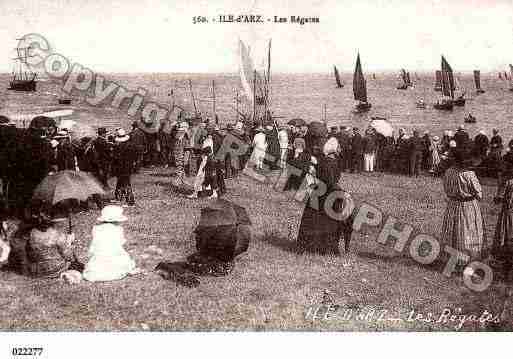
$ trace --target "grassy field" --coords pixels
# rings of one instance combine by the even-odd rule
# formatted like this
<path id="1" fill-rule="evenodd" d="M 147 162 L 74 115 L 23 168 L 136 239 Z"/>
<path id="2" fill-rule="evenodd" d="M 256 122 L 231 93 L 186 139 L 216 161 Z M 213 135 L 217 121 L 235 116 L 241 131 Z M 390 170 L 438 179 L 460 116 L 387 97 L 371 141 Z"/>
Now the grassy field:
<path id="1" fill-rule="evenodd" d="M 446 278 L 437 266 L 421 266 L 408 257 L 376 242 L 377 231 L 354 233 L 351 245 L 351 252 L 339 258 L 295 254 L 293 250 L 302 210 L 301 204 L 291 199 L 292 194 L 274 191 L 271 185 L 257 182 L 246 176 L 227 180 L 228 191 L 227 198 L 247 208 L 253 222 L 253 239 L 248 252 L 238 258 L 234 271 L 228 277 L 202 277 L 199 288 L 189 289 L 163 279 L 150 271 L 162 260 L 181 260 L 194 251 L 194 242 L 190 235 L 199 219 L 200 209 L 207 204 L 208 199 L 190 200 L 174 192 L 170 184 L 170 170 L 157 169 L 144 171 L 134 177 L 137 207 L 125 209 L 130 219 L 124 226 L 128 241 L 127 248 L 140 267 L 149 272 L 114 282 L 95 284 L 86 282 L 70 285 L 60 281 L 35 280 L 6 272 L 0 272 L 0 330 L 87 330 L 91 331 L 130 330 L 174 331 L 179 330 L 312 330 L 369 331 L 390 330 L 449 331 L 459 329 L 458 321 L 436 321 L 447 307 L 454 313 L 480 316 L 485 309 L 497 316 L 501 312 L 507 288 L 499 277 L 485 292 L 477 293 L 465 287 L 461 277 Z M 416 231 L 439 235 L 445 203 L 440 179 L 426 177 L 414 178 L 384 174 L 362 175 L 342 174 L 341 184 L 359 202 L 364 201 L 413 226 Z M 79 255 L 84 261 L 92 227 L 99 213 L 98 209 L 74 216 Z M 491 203 L 495 188 L 492 182 L 484 185 L 484 199 L 482 203 L 488 235 L 492 235 L 499 208 Z M 432 313 L 435 321 L 407 320 L 411 310 L 426 315 Z M 460 330 L 490 330 L 484 326 L 474 322 L 464 324 Z M 325 314 L 325 303 L 339 305 L 338 310 Z"/>

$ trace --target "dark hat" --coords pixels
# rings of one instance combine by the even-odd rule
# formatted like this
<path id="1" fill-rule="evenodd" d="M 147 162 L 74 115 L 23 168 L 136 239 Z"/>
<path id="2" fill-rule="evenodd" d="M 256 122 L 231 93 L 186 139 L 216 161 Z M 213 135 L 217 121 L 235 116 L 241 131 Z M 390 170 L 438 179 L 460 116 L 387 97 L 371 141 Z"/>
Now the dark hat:
<path id="1" fill-rule="evenodd" d="M 132 124 L 133 129 L 134 128 L 138 128 L 139 126 L 139 122 L 138 121 L 134 121 Z"/>
<path id="2" fill-rule="evenodd" d="M 105 127 L 99 127 L 97 131 L 97 134 L 101 136 L 104 135 L 108 134 L 107 133 L 107 131 Z"/>

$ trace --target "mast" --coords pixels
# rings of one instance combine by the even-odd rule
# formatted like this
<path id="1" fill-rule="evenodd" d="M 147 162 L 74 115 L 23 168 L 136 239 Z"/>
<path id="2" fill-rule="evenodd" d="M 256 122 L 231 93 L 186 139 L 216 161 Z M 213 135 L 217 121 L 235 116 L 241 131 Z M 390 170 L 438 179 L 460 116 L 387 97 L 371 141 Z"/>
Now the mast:
<path id="1" fill-rule="evenodd" d="M 257 121 L 256 120 L 256 78 L 257 74 L 256 70 L 253 70 L 253 122 Z"/>
<path id="2" fill-rule="evenodd" d="M 196 117 L 198 117 L 198 113 L 195 100 L 193 89 L 192 86 L 192 82 L 190 78 L 189 81 L 189 85 L 191 93 L 192 101 L 193 99 L 193 104 L 195 112 Z"/>
<path id="3" fill-rule="evenodd" d="M 215 86 L 215 82 L 216 81 L 212 80 L 212 84 L 213 98 L 213 110 L 214 118 L 216 118 L 216 101 Z"/>

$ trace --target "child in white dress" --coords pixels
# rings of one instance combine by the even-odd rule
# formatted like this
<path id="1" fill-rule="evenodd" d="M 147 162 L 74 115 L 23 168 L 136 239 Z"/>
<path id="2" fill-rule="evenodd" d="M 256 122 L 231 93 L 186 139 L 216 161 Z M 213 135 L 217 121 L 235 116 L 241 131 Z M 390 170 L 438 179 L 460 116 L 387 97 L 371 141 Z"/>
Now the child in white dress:
<path id="1" fill-rule="evenodd" d="M 141 272 L 136 266 L 135 262 L 131 258 L 129 254 L 123 247 L 126 241 L 121 223 L 129 219 L 123 213 L 123 209 L 119 206 L 110 205 L 103 208 L 101 215 L 98 219 L 100 223 L 94 226 L 92 232 L 92 240 L 89 249 L 89 260 L 85 267 L 83 274 L 84 279 L 94 282 L 99 281 L 106 281 L 119 280 L 130 274 L 137 274 Z"/>

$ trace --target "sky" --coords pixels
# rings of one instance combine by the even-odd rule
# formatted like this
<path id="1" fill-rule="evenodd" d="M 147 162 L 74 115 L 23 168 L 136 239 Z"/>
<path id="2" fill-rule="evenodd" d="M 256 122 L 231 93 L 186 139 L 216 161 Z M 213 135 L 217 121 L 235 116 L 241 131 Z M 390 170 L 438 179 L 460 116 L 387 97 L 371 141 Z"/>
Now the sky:
<path id="1" fill-rule="evenodd" d="M 53 50 L 76 62 L 99 72 L 237 72 L 239 68 L 238 38 L 249 44 L 256 64 L 263 62 L 268 39 L 272 38 L 272 71 L 277 72 L 329 72 L 335 63 L 341 71 L 353 72 L 356 52 L 360 52 L 364 71 L 397 70 L 402 67 L 413 70 L 432 70 L 440 67 L 440 55 L 444 54 L 455 71 L 468 71 L 479 68 L 483 71 L 506 70 L 507 63 L 513 63 L 513 0 L 322 0 L 314 1 L 270 0 L 64 0 L 0 0 L 0 72 L 11 72 L 16 39 L 27 33 L 39 33 L 49 40 Z M 262 24 L 226 23 L 212 22 L 213 18 L 223 14 L 261 14 L 266 21 Z M 275 16 L 286 17 L 295 16 L 319 18 L 319 23 L 301 25 L 292 23 L 273 23 L 266 20 Z M 193 24 L 193 16 L 205 16 L 210 22 L 205 24 Z"/>

